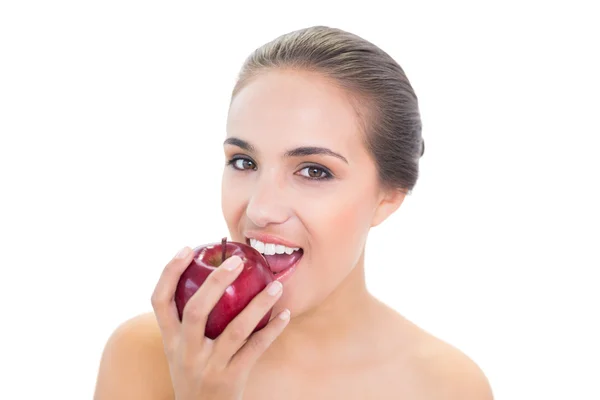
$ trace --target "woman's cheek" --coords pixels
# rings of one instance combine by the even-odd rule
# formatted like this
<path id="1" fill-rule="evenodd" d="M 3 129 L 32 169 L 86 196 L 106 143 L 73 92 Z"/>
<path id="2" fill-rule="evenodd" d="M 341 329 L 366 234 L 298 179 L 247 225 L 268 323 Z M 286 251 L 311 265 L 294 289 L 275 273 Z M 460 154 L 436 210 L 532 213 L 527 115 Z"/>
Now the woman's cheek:
<path id="1" fill-rule="evenodd" d="M 356 198 L 346 196 L 345 199 L 336 201 L 328 207 L 323 207 L 320 215 L 322 219 L 320 225 L 323 229 L 320 235 L 322 245 L 320 246 L 330 261 L 328 265 L 335 268 L 343 268 L 342 274 L 348 272 L 353 267 L 360 257 L 368 229 L 365 203 L 355 194 Z"/>
<path id="2" fill-rule="evenodd" d="M 241 173 L 237 173 L 233 171 L 226 171 L 223 177 L 222 184 L 222 195 L 223 201 L 230 201 L 239 202 L 243 201 L 244 196 L 248 194 L 248 189 L 251 185 L 251 181 Z"/>
<path id="3" fill-rule="evenodd" d="M 246 190 L 241 182 L 237 182 L 231 177 L 225 176 L 222 183 L 221 198 L 222 213 L 228 224 L 232 223 L 233 221 L 240 212 L 240 208 L 242 208 L 244 203 L 244 194 Z"/>

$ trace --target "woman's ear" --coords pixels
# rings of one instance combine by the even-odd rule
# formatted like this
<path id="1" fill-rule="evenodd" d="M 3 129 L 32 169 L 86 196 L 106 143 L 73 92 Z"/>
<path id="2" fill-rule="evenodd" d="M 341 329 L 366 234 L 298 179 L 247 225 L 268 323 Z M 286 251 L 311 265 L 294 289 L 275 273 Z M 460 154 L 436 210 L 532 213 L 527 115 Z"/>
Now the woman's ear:
<path id="1" fill-rule="evenodd" d="M 406 196 L 406 193 L 400 189 L 393 189 L 382 192 L 379 201 L 375 210 L 371 224 L 371 227 L 374 227 L 380 224 L 385 220 L 398 209 L 403 202 Z"/>

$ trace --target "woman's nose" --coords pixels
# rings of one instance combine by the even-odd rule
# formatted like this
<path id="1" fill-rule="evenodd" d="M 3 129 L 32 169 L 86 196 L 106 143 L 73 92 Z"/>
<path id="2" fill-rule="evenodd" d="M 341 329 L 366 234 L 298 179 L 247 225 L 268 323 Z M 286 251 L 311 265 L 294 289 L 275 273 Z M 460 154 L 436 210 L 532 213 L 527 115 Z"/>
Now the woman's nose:
<path id="1" fill-rule="evenodd" d="M 290 207 L 288 202 L 285 197 L 285 190 L 274 180 L 261 179 L 256 185 L 249 200 L 246 210 L 247 217 L 258 227 L 263 228 L 270 224 L 280 224 L 285 222 L 290 216 Z"/>

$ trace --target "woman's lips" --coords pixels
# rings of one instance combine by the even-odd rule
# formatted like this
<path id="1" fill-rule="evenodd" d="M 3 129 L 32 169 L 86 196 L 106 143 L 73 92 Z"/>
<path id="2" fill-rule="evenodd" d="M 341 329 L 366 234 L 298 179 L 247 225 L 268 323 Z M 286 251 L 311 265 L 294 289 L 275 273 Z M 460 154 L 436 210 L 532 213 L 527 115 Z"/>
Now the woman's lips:
<path id="1" fill-rule="evenodd" d="M 282 283 L 283 283 L 289 279 L 293 274 L 296 270 L 298 265 L 301 260 L 303 255 L 301 255 L 293 264 L 284 270 L 276 274 L 275 273 L 273 274 L 274 280 L 276 280 Z"/>
<path id="2" fill-rule="evenodd" d="M 286 280 L 293 274 L 297 266 L 301 260 L 304 254 L 304 251 L 301 247 L 300 250 L 295 251 L 290 255 L 283 254 L 283 256 L 294 257 L 290 260 L 288 260 L 288 265 L 284 265 L 276 260 L 273 262 L 273 256 L 279 256 L 279 254 L 273 255 L 263 255 L 266 259 L 274 279 L 283 283 Z M 245 239 L 247 245 L 251 247 L 250 240 L 247 236 Z M 270 265 L 272 261 L 273 265 Z"/>
<path id="3" fill-rule="evenodd" d="M 264 256 L 268 263 L 271 270 L 275 275 L 280 273 L 286 270 L 296 263 L 303 255 L 303 250 L 298 250 L 290 254 L 282 254 L 264 255 Z"/>

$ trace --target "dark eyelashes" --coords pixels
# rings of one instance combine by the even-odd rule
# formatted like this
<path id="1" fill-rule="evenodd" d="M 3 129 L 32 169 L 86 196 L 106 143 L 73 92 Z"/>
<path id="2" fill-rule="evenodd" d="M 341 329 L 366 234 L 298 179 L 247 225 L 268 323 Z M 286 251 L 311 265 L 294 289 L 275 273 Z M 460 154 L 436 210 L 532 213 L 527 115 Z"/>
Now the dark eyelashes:
<path id="1" fill-rule="evenodd" d="M 256 162 L 250 158 L 245 156 L 235 156 L 226 161 L 226 166 L 230 166 L 236 170 L 242 172 L 252 170 L 256 170 L 257 168 Z M 311 169 L 320 171 L 323 176 L 317 177 L 309 177 L 301 175 L 301 177 L 310 181 L 321 181 L 333 179 L 334 177 L 330 170 L 323 166 L 316 164 L 307 164 L 302 167 L 299 171 L 307 169 L 311 170 Z M 244 160 L 252 164 L 254 168 L 242 169 L 238 168 L 235 164 L 239 160 Z"/>
<path id="2" fill-rule="evenodd" d="M 315 169 L 320 171 L 325 174 L 323 175 L 325 176 L 317 177 L 311 177 L 301 176 L 304 178 L 310 180 L 315 180 L 319 181 L 324 180 L 329 180 L 333 178 L 333 174 L 326 168 L 318 165 L 313 164 L 309 164 L 302 167 L 300 170 L 301 171 L 308 168 L 309 170 L 311 169 Z"/>
<path id="3" fill-rule="evenodd" d="M 255 165 L 254 166 L 253 170 L 257 169 L 256 168 L 256 164 L 252 159 L 245 157 L 235 156 L 227 161 L 226 164 L 227 166 L 231 166 L 237 170 L 241 170 L 238 168 L 234 166 L 235 162 L 239 160 L 245 160 L 250 162 Z"/>

